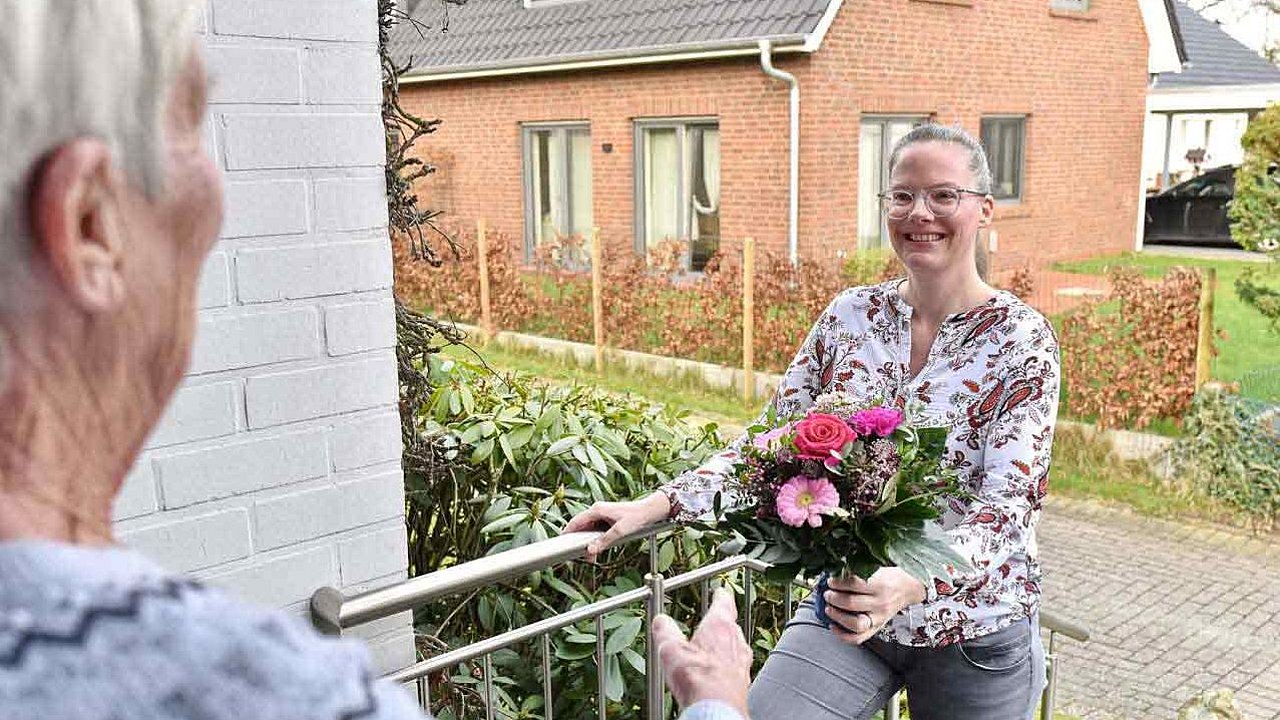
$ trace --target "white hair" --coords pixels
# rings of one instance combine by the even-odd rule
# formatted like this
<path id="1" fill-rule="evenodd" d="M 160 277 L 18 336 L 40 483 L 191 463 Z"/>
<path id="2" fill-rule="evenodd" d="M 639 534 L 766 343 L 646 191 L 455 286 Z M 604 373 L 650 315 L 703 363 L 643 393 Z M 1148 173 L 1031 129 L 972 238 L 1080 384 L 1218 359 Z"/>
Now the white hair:
<path id="1" fill-rule="evenodd" d="M 204 0 L 0 0 L 0 139 L 0 311 L 29 290 L 21 280 L 29 275 L 30 235 L 27 194 L 33 173 L 47 153 L 73 138 L 91 136 L 105 141 L 129 179 L 154 196 L 163 182 L 164 122 L 169 93 L 193 46 L 195 25 Z"/>

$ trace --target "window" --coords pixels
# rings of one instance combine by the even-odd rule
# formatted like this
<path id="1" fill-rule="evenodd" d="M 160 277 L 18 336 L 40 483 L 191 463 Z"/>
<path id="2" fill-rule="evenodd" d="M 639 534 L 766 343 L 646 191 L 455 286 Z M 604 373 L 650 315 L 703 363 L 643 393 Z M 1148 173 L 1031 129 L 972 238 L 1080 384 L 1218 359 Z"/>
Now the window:
<path id="1" fill-rule="evenodd" d="M 692 120 L 688 121 L 638 121 L 636 127 L 636 249 L 643 254 L 667 240 L 684 244 L 684 265 L 687 270 L 701 271 L 719 247 L 720 165 L 720 133 L 715 120 Z"/>
<path id="2" fill-rule="evenodd" d="M 1025 135 L 1025 117 L 994 117 L 981 119 L 981 140 L 988 154 L 992 172 L 992 195 L 999 200 L 1016 200 L 1022 197 Z"/>
<path id="3" fill-rule="evenodd" d="M 525 126 L 523 130 L 524 148 L 526 259 L 531 260 L 539 246 L 567 236 L 588 237 L 593 223 L 592 200 L 591 144 L 589 127 L 581 124 Z"/>
<path id="4" fill-rule="evenodd" d="M 894 145 L 915 127 L 927 120 L 922 117 L 878 117 L 868 116 L 861 120 L 859 148 L 858 203 L 858 233 L 860 249 L 874 249 L 887 247 L 887 233 L 880 205 L 879 194 L 888 189 L 889 177 L 888 161 Z"/>
<path id="5" fill-rule="evenodd" d="M 1050 7 L 1054 10 L 1079 11 L 1085 11 L 1089 9 L 1089 0 L 1050 0 Z"/>

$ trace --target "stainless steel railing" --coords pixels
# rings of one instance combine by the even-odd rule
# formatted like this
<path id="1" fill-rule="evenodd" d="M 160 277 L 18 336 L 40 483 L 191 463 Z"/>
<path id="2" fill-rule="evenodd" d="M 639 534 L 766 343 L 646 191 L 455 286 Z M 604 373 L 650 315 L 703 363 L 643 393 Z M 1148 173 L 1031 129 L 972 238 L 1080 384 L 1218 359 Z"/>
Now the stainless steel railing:
<path id="1" fill-rule="evenodd" d="M 495 718 L 492 653 L 534 639 L 540 642 L 545 720 L 553 720 L 551 676 L 551 634 L 586 620 L 595 620 L 597 677 L 597 716 L 606 718 L 604 617 L 610 612 L 644 602 L 647 653 L 645 669 L 647 719 L 662 719 L 666 703 L 660 663 L 652 634 L 652 620 L 664 611 L 667 594 L 701 582 L 704 605 L 709 595 L 711 579 L 741 570 L 743 593 L 741 621 L 749 643 L 754 633 L 754 574 L 768 569 L 768 564 L 742 556 L 733 556 L 669 578 L 657 571 L 657 537 L 676 528 L 673 524 L 659 524 L 642 529 L 623 538 L 618 545 L 647 539 L 650 563 L 645 586 L 568 611 L 440 654 L 388 675 L 389 680 L 413 686 L 424 709 L 430 702 L 428 676 L 459 664 L 482 659 L 486 720 Z M 330 586 L 318 589 L 311 598 L 311 613 L 314 625 L 323 632 L 336 635 L 349 628 L 432 602 L 585 557 L 587 546 L 602 534 L 596 531 L 567 534 L 458 565 L 384 588 L 348 597 Z M 1048 679 L 1042 702 L 1042 717 L 1051 720 L 1056 690 L 1055 638 L 1058 633 L 1083 642 L 1090 637 L 1087 630 L 1042 610 L 1041 626 L 1050 632 L 1046 656 Z M 885 720 L 898 719 L 899 697 L 896 693 L 885 706 Z M 793 610 L 792 586 L 784 594 L 784 617 L 791 617 Z"/>

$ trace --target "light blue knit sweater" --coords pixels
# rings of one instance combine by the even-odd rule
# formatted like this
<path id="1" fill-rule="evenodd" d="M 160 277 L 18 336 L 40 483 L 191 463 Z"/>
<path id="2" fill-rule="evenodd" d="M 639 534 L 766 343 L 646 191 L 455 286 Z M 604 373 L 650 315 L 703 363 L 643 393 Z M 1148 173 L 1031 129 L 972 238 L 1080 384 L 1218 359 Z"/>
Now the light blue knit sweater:
<path id="1" fill-rule="evenodd" d="M 298 618 L 244 604 L 221 592 L 167 572 L 141 556 L 120 548 L 85 548 L 45 542 L 0 542 L 0 720 L 421 720 L 421 713 L 402 689 L 376 678 L 364 646 L 357 641 L 324 638 Z M 737 712 L 719 703 L 698 703 L 685 714 L 685 720 L 737 720 Z"/>

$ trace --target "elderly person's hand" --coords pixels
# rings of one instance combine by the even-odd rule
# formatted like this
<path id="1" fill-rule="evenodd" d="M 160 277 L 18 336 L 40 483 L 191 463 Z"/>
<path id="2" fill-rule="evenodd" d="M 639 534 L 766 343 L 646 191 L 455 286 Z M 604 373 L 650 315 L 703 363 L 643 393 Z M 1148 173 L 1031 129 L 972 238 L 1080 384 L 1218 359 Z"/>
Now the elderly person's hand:
<path id="1" fill-rule="evenodd" d="M 722 702 L 732 707 L 743 717 L 747 718 L 747 694 L 750 683 L 751 650 L 736 622 L 737 614 L 732 594 L 724 589 L 718 589 L 710 607 L 691 639 L 686 639 L 674 621 L 664 614 L 655 619 L 654 632 L 667 684 L 680 706 L 686 709 L 699 701 L 710 700 Z"/>
<path id="2" fill-rule="evenodd" d="M 904 608 L 923 601 L 926 596 L 924 585 L 899 568 L 890 567 L 879 570 L 867 580 L 857 577 L 831 578 L 824 598 L 827 603 L 827 615 L 834 621 L 831 627 L 834 634 L 843 641 L 859 645 L 872 637 L 895 615 Z"/>

